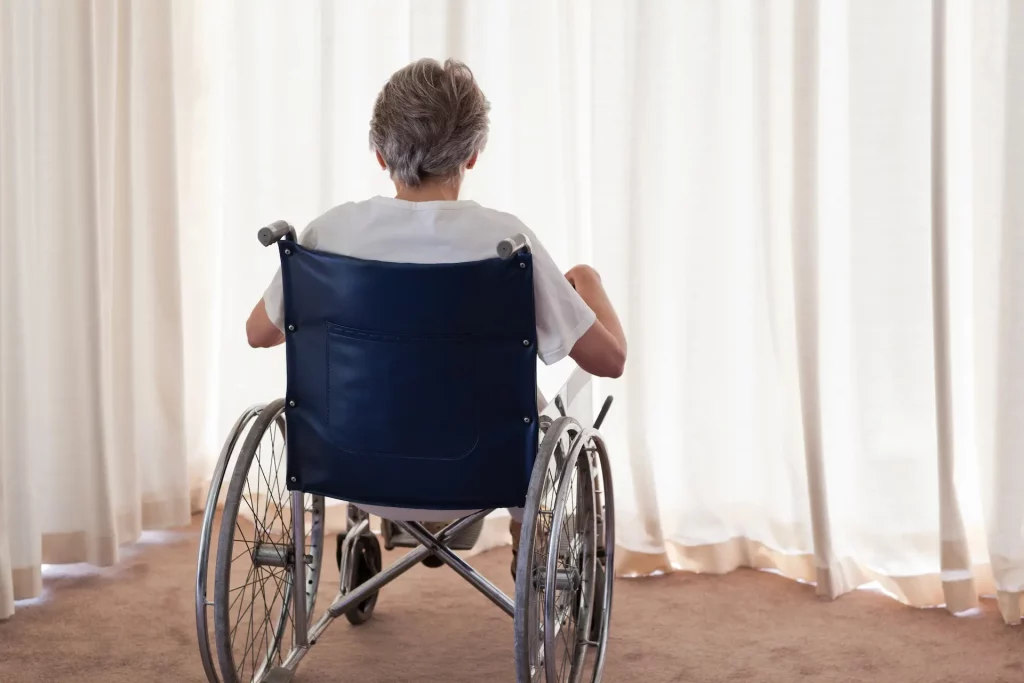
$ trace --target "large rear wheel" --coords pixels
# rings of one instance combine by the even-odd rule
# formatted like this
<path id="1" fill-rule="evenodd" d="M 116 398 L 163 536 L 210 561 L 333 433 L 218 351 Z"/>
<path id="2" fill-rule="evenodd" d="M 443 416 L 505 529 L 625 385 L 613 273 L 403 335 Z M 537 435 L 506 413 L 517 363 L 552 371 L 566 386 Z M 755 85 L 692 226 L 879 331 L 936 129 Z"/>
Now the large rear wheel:
<path id="1" fill-rule="evenodd" d="M 214 593 L 215 644 L 223 683 L 256 683 L 269 671 L 282 664 L 294 647 L 294 613 L 292 597 L 295 590 L 305 593 L 308 619 L 310 624 L 320 578 L 323 546 L 324 501 L 321 496 L 302 495 L 305 536 L 302 548 L 296 548 L 293 538 L 294 519 L 290 495 L 285 480 L 287 443 L 283 400 L 277 400 L 262 410 L 250 429 L 237 461 L 225 501 L 218 543 Z M 298 552 L 306 564 L 305 585 L 296 586 L 293 576 L 294 560 Z"/>
<path id="2" fill-rule="evenodd" d="M 210 576 L 210 564 L 217 536 L 214 529 L 222 489 L 226 477 L 230 477 L 231 467 L 234 463 L 237 451 L 241 448 L 246 432 L 264 406 L 260 404 L 247 408 L 235 422 L 223 446 L 212 476 L 200 533 L 197 567 L 196 592 L 196 607 L 197 635 L 201 660 L 209 683 L 221 683 L 214 662 L 216 657 L 215 648 L 211 640 L 212 603 L 208 598 L 208 588 Z"/>
<path id="3" fill-rule="evenodd" d="M 561 417 L 547 425 L 534 467 L 523 515 L 523 522 L 517 558 L 516 573 L 515 655 L 517 683 L 554 683 L 548 677 L 546 663 L 547 650 L 545 641 L 547 593 L 549 589 L 548 567 L 554 551 L 556 565 L 560 551 L 553 526 L 560 496 L 565 496 L 568 490 L 565 480 L 575 467 L 570 462 L 575 436 L 583 430 L 577 421 L 568 417 Z"/>
<path id="4" fill-rule="evenodd" d="M 544 664 L 547 683 L 581 683 L 587 660 L 591 617 L 593 613 L 597 539 L 596 504 L 593 473 L 590 460 L 583 451 L 583 442 L 579 434 L 575 434 L 568 453 L 563 463 L 553 514 L 544 579 L 544 614 L 543 618 Z"/>

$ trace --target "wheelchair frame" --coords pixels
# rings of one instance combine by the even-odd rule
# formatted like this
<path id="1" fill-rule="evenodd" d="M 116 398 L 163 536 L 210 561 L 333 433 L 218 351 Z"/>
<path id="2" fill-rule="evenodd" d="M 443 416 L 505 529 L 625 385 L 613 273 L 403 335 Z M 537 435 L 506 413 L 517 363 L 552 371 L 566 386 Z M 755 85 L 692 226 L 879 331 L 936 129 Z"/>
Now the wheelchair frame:
<path id="1" fill-rule="evenodd" d="M 380 548 L 373 537 L 377 563 L 366 580 L 357 580 L 357 547 L 371 536 L 368 514 L 357 513 L 341 544 L 339 560 L 341 579 L 338 595 L 318 620 L 312 621 L 321 571 L 323 544 L 323 498 L 298 491 L 286 492 L 287 500 L 274 502 L 276 519 L 285 525 L 285 510 L 290 509 L 291 528 L 271 541 L 244 543 L 252 563 L 243 592 L 254 570 L 280 571 L 284 582 L 271 604 L 281 597 L 281 611 L 275 626 L 266 621 L 266 654 L 247 680 L 262 683 L 290 682 L 300 662 L 335 619 L 345 614 L 354 625 L 368 620 L 380 590 L 431 555 L 449 567 L 515 620 L 516 675 L 518 683 L 600 682 L 604 669 L 612 601 L 615 536 L 613 487 L 606 446 L 598 430 L 612 400 L 606 400 L 593 427 L 584 427 L 564 412 L 574 385 L 572 378 L 541 416 L 542 440 L 529 484 L 516 569 L 516 592 L 513 600 L 447 546 L 456 535 L 493 512 L 487 508 L 462 517 L 434 535 L 418 522 L 395 520 L 391 522 L 420 543 L 385 569 L 380 567 Z M 271 468 L 274 464 L 274 429 L 282 432 L 282 453 L 287 443 L 283 398 L 269 404 L 251 406 L 236 420 L 216 464 L 201 530 L 196 587 L 196 622 L 201 660 L 210 683 L 241 683 L 234 655 L 236 626 L 229 634 L 232 591 L 231 568 L 236 529 L 241 530 L 238 515 L 254 460 L 258 461 L 266 434 L 271 435 Z M 208 600 L 208 580 L 215 518 L 223 482 L 235 451 L 239 450 L 219 530 L 214 601 Z M 284 237 L 294 240 L 295 232 L 289 224 L 279 221 L 259 231 L 259 241 L 268 247 Z M 531 247 L 526 237 L 519 234 L 498 244 L 498 255 L 506 260 Z M 291 620 L 291 648 L 284 655 L 285 633 Z M 211 643 L 209 607 L 214 607 L 214 636 Z M 256 632 L 244 653 L 256 654 Z M 265 483 L 272 488 L 261 461 L 256 463 Z M 559 665 L 558 647 L 564 641 L 566 652 Z M 587 383 L 576 381 L 575 392 Z M 272 500 L 263 511 L 266 519 Z"/>

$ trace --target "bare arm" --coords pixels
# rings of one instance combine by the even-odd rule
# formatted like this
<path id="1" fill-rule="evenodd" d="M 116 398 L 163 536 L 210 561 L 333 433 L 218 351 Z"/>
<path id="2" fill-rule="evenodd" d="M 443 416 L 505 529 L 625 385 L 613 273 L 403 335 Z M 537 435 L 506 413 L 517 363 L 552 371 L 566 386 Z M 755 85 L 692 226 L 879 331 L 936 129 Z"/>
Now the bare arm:
<path id="1" fill-rule="evenodd" d="M 284 342 L 285 338 L 284 334 L 270 319 L 267 313 L 264 300 L 261 298 L 252 311 L 246 323 L 246 332 L 249 345 L 254 348 L 268 348 L 276 346 Z"/>
<path id="2" fill-rule="evenodd" d="M 577 341 L 569 355 L 582 369 L 596 376 L 615 378 L 620 377 L 624 371 L 627 345 L 624 332 L 612 305 L 604 289 L 599 274 L 590 266 L 577 266 L 565 274 L 567 278 L 590 308 L 594 311 L 597 319 L 594 325 Z"/>

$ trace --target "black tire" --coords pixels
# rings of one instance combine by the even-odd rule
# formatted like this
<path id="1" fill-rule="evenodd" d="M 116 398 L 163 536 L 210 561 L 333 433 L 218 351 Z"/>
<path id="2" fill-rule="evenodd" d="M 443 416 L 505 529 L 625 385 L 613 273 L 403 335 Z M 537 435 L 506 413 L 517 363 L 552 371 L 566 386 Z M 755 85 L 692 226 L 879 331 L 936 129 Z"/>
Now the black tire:
<path id="1" fill-rule="evenodd" d="M 360 537 L 353 548 L 352 569 L 352 575 L 346 586 L 345 593 L 349 592 L 377 575 L 381 571 L 382 563 L 382 553 L 380 544 L 376 536 L 371 534 L 365 534 Z M 371 619 L 380 592 L 376 592 L 344 615 L 351 624 L 356 626 L 364 624 Z"/>
<path id="2" fill-rule="evenodd" d="M 593 464 L 597 473 L 596 482 L 600 489 L 598 508 L 600 513 L 599 536 L 601 542 L 598 550 L 597 577 L 595 588 L 595 607 L 590 633 L 590 640 L 596 646 L 592 664 L 592 672 L 584 679 L 596 683 L 602 679 L 607 654 L 614 586 L 615 546 L 615 512 L 613 482 L 605 443 L 599 433 L 593 432 L 590 445 L 596 449 L 593 453 Z"/>
<path id="3" fill-rule="evenodd" d="M 592 615 L 592 621 L 589 634 L 589 639 L 593 642 L 601 643 L 603 648 L 604 629 L 605 627 L 600 610 L 604 600 L 606 580 L 606 569 L 603 558 L 599 558 L 597 565 L 594 602 L 595 604 L 595 609 Z"/>

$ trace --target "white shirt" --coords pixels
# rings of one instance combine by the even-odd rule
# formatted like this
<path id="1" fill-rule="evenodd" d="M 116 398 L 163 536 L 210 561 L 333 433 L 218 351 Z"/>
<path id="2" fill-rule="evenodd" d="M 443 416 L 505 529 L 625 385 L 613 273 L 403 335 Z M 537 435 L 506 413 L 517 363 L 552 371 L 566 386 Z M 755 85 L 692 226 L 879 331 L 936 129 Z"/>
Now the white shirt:
<path id="1" fill-rule="evenodd" d="M 533 253 L 535 305 L 539 358 L 548 366 L 566 357 L 579 339 L 596 321 L 595 314 L 577 293 L 534 234 L 515 216 L 485 208 L 473 201 L 443 201 L 411 202 L 387 197 L 376 197 L 366 201 L 347 203 L 334 208 L 312 221 L 299 238 L 299 243 L 308 248 L 368 260 L 409 263 L 456 263 L 496 257 L 496 246 L 502 240 L 522 232 L 530 238 Z M 266 310 L 272 322 L 280 329 L 284 327 L 283 292 L 280 268 L 264 294 Z"/>

